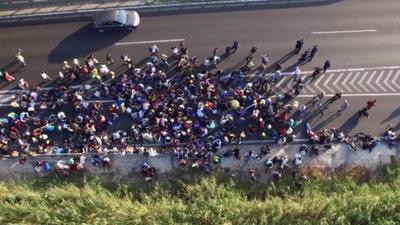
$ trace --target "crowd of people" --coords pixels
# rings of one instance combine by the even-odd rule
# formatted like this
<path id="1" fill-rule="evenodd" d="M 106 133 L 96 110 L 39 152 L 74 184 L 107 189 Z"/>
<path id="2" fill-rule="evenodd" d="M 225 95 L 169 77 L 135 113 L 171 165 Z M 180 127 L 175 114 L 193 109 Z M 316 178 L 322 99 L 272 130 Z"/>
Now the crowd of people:
<path id="1" fill-rule="evenodd" d="M 256 69 L 254 57 L 258 50 L 256 46 L 252 46 L 246 58 L 238 68 L 222 70 L 217 67 L 218 63 L 236 52 L 241 45 L 235 40 L 232 45 L 227 46 L 223 55 L 218 54 L 218 48 L 214 49 L 211 56 L 206 58 L 202 64 L 198 64 L 198 57 L 189 54 L 189 49 L 184 42 L 170 48 L 170 52 L 163 52 L 155 45 L 149 47 L 149 57 L 144 65 L 135 64 L 133 59 L 127 54 L 123 54 L 120 61 L 124 68 L 123 72 L 116 72 L 110 68 L 119 63 L 108 52 L 103 63 L 92 54 L 82 61 L 74 58 L 71 62 L 65 61 L 55 78 L 43 71 L 39 74 L 44 83 L 53 82 L 55 86 L 51 88 L 44 88 L 39 85 L 33 86 L 23 79 L 18 79 L 18 87 L 22 90 L 16 93 L 10 104 L 13 110 L 0 119 L 0 154 L 19 155 L 23 154 L 89 152 L 100 153 L 114 150 L 126 153 L 140 152 L 151 154 L 142 144 L 155 143 L 160 145 L 159 152 L 172 151 L 184 162 L 190 155 L 206 161 L 223 146 L 231 144 L 239 144 L 245 139 L 251 137 L 258 139 L 273 139 L 277 145 L 293 142 L 296 130 L 302 123 L 307 114 L 308 107 L 317 107 L 316 111 L 323 114 L 331 103 L 340 100 L 342 95 L 338 93 L 324 102 L 324 93 L 317 94 L 309 104 L 300 104 L 294 99 L 306 85 L 300 67 L 301 62 L 311 62 L 318 50 L 318 45 L 306 50 L 299 59 L 299 64 L 293 72 L 293 80 L 288 91 L 282 93 L 276 92 L 274 86 L 282 77 L 282 65 L 276 64 L 268 68 L 269 58 L 268 54 L 261 54 L 261 65 Z M 305 123 L 307 137 L 313 142 L 324 143 L 342 135 L 335 129 L 314 133 L 309 125 Z M 322 67 L 317 67 L 310 77 L 314 78 L 326 72 L 331 67 L 331 61 L 327 60 Z M 377 104 L 375 99 L 358 113 L 369 117 L 369 111 Z M 16 60 L 22 66 L 27 66 L 22 50 L 18 50 Z M 304 44 L 304 40 L 297 40 L 293 54 L 300 54 Z M 12 82 L 16 79 L 7 71 L 0 71 L 0 75 L 8 82 Z M 336 114 L 340 116 L 351 104 L 345 99 Z M 118 129 L 110 133 L 110 127 L 114 124 L 129 125 L 127 129 Z M 84 85 L 72 85 L 85 79 L 92 79 L 92 83 Z M 54 140 L 62 135 L 62 142 Z"/>

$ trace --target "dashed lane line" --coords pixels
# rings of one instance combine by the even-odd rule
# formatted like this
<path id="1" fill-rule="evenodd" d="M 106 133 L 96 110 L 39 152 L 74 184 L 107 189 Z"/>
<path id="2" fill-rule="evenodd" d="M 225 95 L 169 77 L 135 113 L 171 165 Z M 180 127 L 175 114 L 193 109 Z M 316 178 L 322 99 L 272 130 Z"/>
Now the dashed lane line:
<path id="1" fill-rule="evenodd" d="M 145 44 L 158 43 L 175 42 L 185 41 L 185 39 L 181 38 L 179 39 L 174 39 L 158 40 L 143 41 L 131 42 L 121 42 L 115 43 L 116 46 L 131 45 Z"/>
<path id="2" fill-rule="evenodd" d="M 375 32 L 378 30 L 374 29 L 365 29 L 363 30 L 343 30 L 329 31 L 325 31 L 311 32 L 311 34 L 319 35 L 322 34 L 337 34 L 354 33 L 362 33 L 371 32 Z"/>

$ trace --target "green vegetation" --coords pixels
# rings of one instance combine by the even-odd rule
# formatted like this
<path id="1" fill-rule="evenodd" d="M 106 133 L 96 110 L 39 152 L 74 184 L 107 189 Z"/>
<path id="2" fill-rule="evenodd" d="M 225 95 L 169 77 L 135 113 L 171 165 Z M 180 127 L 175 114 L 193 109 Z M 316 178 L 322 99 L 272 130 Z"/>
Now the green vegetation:
<path id="1" fill-rule="evenodd" d="M 94 178 L 84 184 L 81 175 L 65 181 L 55 177 L 51 178 L 42 178 L 32 181 L 8 183 L 0 183 L 0 224 L 110 224 L 114 225 L 141 224 L 254 224 L 363 224 L 400 224 L 400 166 L 385 169 L 383 177 L 377 179 L 361 182 L 348 177 L 335 177 L 329 180 L 322 180 L 317 178 L 309 179 L 300 190 L 295 187 L 289 177 L 284 180 L 270 185 L 256 184 L 244 181 L 232 180 L 221 174 L 194 179 L 179 175 L 181 181 L 172 180 L 161 182 L 157 184 L 138 183 L 129 185 L 115 185 L 105 184 Z"/>

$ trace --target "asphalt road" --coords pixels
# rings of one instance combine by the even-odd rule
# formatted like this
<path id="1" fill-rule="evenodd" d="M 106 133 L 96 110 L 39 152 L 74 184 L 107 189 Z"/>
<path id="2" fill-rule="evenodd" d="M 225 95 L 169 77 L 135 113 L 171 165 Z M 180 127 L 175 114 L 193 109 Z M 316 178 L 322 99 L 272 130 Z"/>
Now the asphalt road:
<path id="1" fill-rule="evenodd" d="M 131 33 L 94 33 L 90 28 L 89 21 L 9 27 L 0 28 L 0 66 L 4 67 L 11 63 L 18 48 L 23 49 L 28 66 L 24 68 L 18 68 L 14 65 L 8 68 L 18 78 L 22 77 L 32 83 L 40 82 L 40 71 L 44 70 L 53 77 L 60 68 L 62 61 L 74 58 L 82 58 L 93 52 L 99 60 L 105 60 L 105 52 L 111 52 L 117 61 L 122 53 L 128 53 L 136 63 L 147 57 L 149 43 L 143 44 L 116 45 L 116 43 L 137 42 L 156 40 L 185 39 L 191 55 L 197 55 L 201 62 L 204 57 L 212 55 L 212 50 L 217 46 L 221 52 L 234 40 L 238 40 L 241 46 L 237 52 L 219 64 L 219 68 L 230 68 L 243 59 L 252 45 L 258 46 L 257 56 L 263 53 L 268 53 L 273 64 L 292 50 L 296 39 L 304 38 L 306 47 L 311 47 L 315 44 L 319 45 L 319 51 L 313 61 L 302 66 L 303 71 L 312 70 L 316 65 L 321 66 L 326 59 L 331 59 L 333 72 L 321 77 L 318 85 L 315 80 L 308 86 L 317 91 L 304 90 L 303 96 L 299 98 L 300 102 L 306 102 L 320 89 L 335 92 L 337 88 L 342 89 L 351 105 L 350 109 L 337 118 L 331 118 L 343 101 L 333 104 L 325 115 L 313 117 L 309 120 L 315 128 L 334 127 L 350 132 L 362 131 L 373 134 L 380 134 L 389 122 L 399 128 L 400 107 L 396 105 L 400 91 L 396 86 L 389 86 L 393 82 L 400 82 L 396 67 L 391 69 L 386 67 L 399 65 L 398 38 L 400 34 L 397 24 L 400 20 L 398 13 L 400 5 L 396 0 L 350 0 L 312 7 L 295 7 L 253 10 L 210 12 L 176 15 L 147 15 L 143 17 L 140 28 Z M 365 105 L 366 101 L 374 98 L 378 99 L 378 107 L 372 111 L 370 119 L 353 119 L 354 113 Z M 299 56 L 293 56 L 282 64 L 284 69 L 291 71 Z M 157 43 L 161 50 L 169 53 L 169 47 L 177 42 Z M 359 68 L 359 78 L 353 79 L 357 71 L 352 74 L 351 70 L 340 71 L 340 69 Z M 0 85 L 4 95 L 6 90 L 14 88 L 16 83 L 5 86 Z M 0 113 L 4 113 L 11 109 L 1 106 Z M 365 67 L 370 72 L 363 76 Z M 358 83 L 362 79 L 366 84 Z M 354 84 L 358 88 L 351 88 Z M 259 63 L 260 59 L 254 60 Z"/>

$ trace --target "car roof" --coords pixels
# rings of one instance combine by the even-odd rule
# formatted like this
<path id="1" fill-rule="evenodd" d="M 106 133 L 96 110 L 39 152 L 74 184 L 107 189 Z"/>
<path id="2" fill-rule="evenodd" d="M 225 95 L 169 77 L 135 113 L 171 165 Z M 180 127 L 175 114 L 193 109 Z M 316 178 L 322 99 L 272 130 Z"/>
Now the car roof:
<path id="1" fill-rule="evenodd" d="M 127 11 L 125 10 L 110 10 L 108 11 L 104 11 L 99 13 L 95 15 L 95 18 L 96 24 L 102 24 L 105 22 L 115 21 L 116 22 L 124 23 L 127 21 L 123 21 L 121 20 L 124 16 L 126 19 L 127 13 Z"/>

